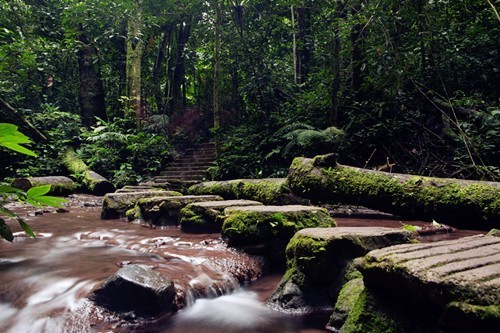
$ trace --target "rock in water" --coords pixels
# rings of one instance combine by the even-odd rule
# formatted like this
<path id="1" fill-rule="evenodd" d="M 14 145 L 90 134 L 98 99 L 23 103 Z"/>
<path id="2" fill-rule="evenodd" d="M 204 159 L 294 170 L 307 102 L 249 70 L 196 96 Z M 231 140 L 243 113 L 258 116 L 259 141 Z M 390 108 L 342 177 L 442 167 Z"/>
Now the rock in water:
<path id="1" fill-rule="evenodd" d="M 146 265 L 138 265 L 134 264 L 123 267 L 116 273 L 92 290 L 88 297 L 97 304 L 109 310 L 117 312 L 134 312 L 136 315 L 145 317 L 152 316 L 170 311 L 172 307 L 175 295 L 174 282 Z"/>

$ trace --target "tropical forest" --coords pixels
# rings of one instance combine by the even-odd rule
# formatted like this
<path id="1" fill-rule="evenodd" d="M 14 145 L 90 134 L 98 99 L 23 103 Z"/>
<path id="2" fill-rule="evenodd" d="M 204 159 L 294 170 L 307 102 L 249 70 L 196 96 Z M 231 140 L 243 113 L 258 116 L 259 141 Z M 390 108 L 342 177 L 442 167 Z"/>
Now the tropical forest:
<path id="1" fill-rule="evenodd" d="M 0 332 L 62 333 L 67 332 L 249 333 L 390 332 L 419 333 L 496 332 L 500 324 L 500 0 L 88 0 L 0 0 Z"/>

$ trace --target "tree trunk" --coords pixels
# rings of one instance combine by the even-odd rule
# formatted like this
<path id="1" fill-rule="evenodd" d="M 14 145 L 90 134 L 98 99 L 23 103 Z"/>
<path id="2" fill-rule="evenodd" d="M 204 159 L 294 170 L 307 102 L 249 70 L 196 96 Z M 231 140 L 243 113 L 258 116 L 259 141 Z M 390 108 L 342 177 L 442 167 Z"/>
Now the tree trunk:
<path id="1" fill-rule="evenodd" d="M 333 81 L 332 85 L 331 102 L 331 107 L 330 111 L 329 118 L 330 125 L 336 126 L 338 123 L 338 114 L 340 93 L 341 79 L 340 75 L 341 65 L 341 40 L 340 31 L 339 27 L 341 19 L 344 19 L 346 15 L 345 8 L 347 1 L 344 1 L 344 3 L 337 2 L 334 14 L 334 19 L 332 49 L 332 61 L 333 65 L 332 70 Z"/>
<path id="2" fill-rule="evenodd" d="M 185 46 L 189 38 L 191 30 L 192 18 L 189 18 L 188 20 L 181 23 L 179 29 L 177 40 L 177 49 L 175 63 L 173 69 L 171 102 L 171 112 L 176 113 L 184 110 L 185 104 L 183 92 L 183 86 L 185 83 L 185 77 L 184 54 Z"/>
<path id="3" fill-rule="evenodd" d="M 76 38 L 81 44 L 78 54 L 79 73 L 80 85 L 79 97 L 80 109 L 83 124 L 88 128 L 96 124 L 96 117 L 106 120 L 107 118 L 106 113 L 104 88 L 102 83 L 97 51 L 95 47 L 91 45 L 86 35 L 82 33 Z"/>
<path id="4" fill-rule="evenodd" d="M 300 7 L 296 9 L 295 14 L 297 21 L 297 30 L 296 55 L 296 79 L 298 84 L 302 84 L 306 83 L 309 72 L 311 57 L 312 52 L 311 51 L 312 44 L 311 39 L 311 13 L 309 7 Z"/>
<path id="5" fill-rule="evenodd" d="M 155 101 L 158 109 L 158 113 L 163 114 L 166 110 L 166 102 L 164 96 L 161 91 L 161 78 L 163 63 L 166 57 L 167 52 L 167 48 L 170 40 L 173 27 L 172 25 L 168 25 L 163 28 L 163 37 L 160 43 L 156 60 L 154 65 L 153 72 L 153 81 Z"/>
<path id="6" fill-rule="evenodd" d="M 48 176 L 46 177 L 16 178 L 11 184 L 12 187 L 18 188 L 24 191 L 28 191 L 32 187 L 47 185 L 51 185 L 51 188 L 48 194 L 57 195 L 66 195 L 74 193 L 77 187 L 76 183 L 68 177 L 62 176 Z"/>
<path id="7" fill-rule="evenodd" d="M 92 194 L 97 195 L 103 195 L 115 191 L 114 185 L 102 176 L 91 170 L 89 168 L 76 154 L 72 148 L 68 148 L 63 156 L 63 163 L 68 170 L 73 174 L 82 179 L 83 184 Z"/>
<path id="8" fill-rule="evenodd" d="M 500 183 L 429 177 L 391 173 L 345 166 L 337 164 L 333 155 L 318 156 L 313 159 L 296 158 L 289 169 L 288 182 L 291 189 L 295 194 L 312 200 L 333 203 L 340 203 L 358 205 L 395 214 L 407 218 L 430 220 L 434 219 L 438 222 L 475 229 L 487 229 L 493 227 L 498 228 L 500 220 Z"/>
<path id="9" fill-rule="evenodd" d="M 129 18 L 128 22 L 126 47 L 127 51 L 126 60 L 126 85 L 128 101 L 128 108 L 134 110 L 137 127 L 140 127 L 141 121 L 145 118 L 141 106 L 141 62 L 144 48 L 142 40 L 142 35 L 141 31 L 142 25 L 142 3 L 140 0 L 136 5 L 135 12 L 135 16 Z"/>
<path id="10" fill-rule="evenodd" d="M 220 140 L 219 135 L 220 123 L 219 96 L 220 54 L 220 45 L 221 23 L 221 10 L 220 5 L 218 0 L 215 0 L 215 25 L 214 48 L 214 62 L 213 95 L 213 109 L 214 121 L 215 143 L 216 153 L 218 157 L 220 154 Z"/>
<path id="11" fill-rule="evenodd" d="M 365 33 L 363 25 L 358 23 L 353 26 L 351 34 L 352 54 L 352 88 L 355 101 L 359 102 L 363 99 L 362 92 L 361 88 L 364 80 L 363 70 L 364 66 L 364 56 L 363 52 L 365 36 Z M 359 0 L 359 2 L 353 7 L 352 11 L 352 15 L 355 16 L 362 8 L 363 0 Z"/>

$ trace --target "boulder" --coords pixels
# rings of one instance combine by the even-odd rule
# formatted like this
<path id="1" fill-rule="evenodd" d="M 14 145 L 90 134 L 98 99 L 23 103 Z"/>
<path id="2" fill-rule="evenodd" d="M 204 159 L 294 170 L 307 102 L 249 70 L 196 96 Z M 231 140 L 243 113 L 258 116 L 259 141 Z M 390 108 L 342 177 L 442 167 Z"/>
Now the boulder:
<path id="1" fill-rule="evenodd" d="M 312 206 L 289 205 L 287 206 L 260 206 L 232 207 L 225 209 L 223 218 L 222 232 L 222 236 L 228 241 L 229 245 L 242 247 L 248 251 L 258 249 L 260 253 L 267 255 L 270 260 L 278 264 L 284 264 L 285 260 L 285 248 L 289 241 L 296 232 L 304 228 L 325 227 L 332 227 L 336 226 L 335 220 L 331 217 L 326 209 Z"/>
<path id="2" fill-rule="evenodd" d="M 164 196 L 181 196 L 182 194 L 178 192 L 172 191 L 151 191 L 147 191 L 126 193 L 110 193 L 104 196 L 101 215 L 101 219 L 113 219 L 117 218 L 124 217 L 127 211 L 133 208 L 139 200 L 139 199 L 144 198 Z"/>
<path id="3" fill-rule="evenodd" d="M 200 232 L 204 233 L 209 232 L 221 232 L 222 226 L 222 220 L 217 218 L 222 215 L 225 208 L 231 207 L 252 206 L 263 205 L 260 202 L 248 200 L 226 200 L 224 201 L 218 201 L 198 202 L 189 204 L 181 210 L 181 218 L 180 222 L 182 231 L 193 232 Z"/>
<path id="4" fill-rule="evenodd" d="M 146 265 L 141 265 L 133 264 L 122 268 L 108 279 L 94 288 L 87 297 L 98 305 L 115 312 L 132 312 L 139 316 L 146 317 L 158 315 L 172 310 L 173 303 L 176 293 L 173 282 L 169 279 Z"/>
<path id="5" fill-rule="evenodd" d="M 369 252 L 357 266 L 363 275 L 366 290 L 362 298 L 357 301 L 341 332 L 361 332 L 374 325 L 378 316 L 374 311 L 393 321 L 399 329 L 398 332 L 407 330 L 420 324 L 419 332 L 497 332 L 500 322 L 500 241 L 498 237 L 479 235 L 456 240 L 436 242 L 437 243 L 399 245 Z M 414 318 L 406 313 L 414 314 Z"/>
<path id="6" fill-rule="evenodd" d="M 267 205 L 280 205 L 307 204 L 308 200 L 295 196 L 287 187 L 285 178 L 270 178 L 266 179 L 239 179 L 224 181 L 212 181 L 204 182 L 191 186 L 188 190 L 188 194 L 207 195 L 205 194 L 221 195 L 225 200 L 242 199 L 253 200 L 261 202 Z"/>
<path id="7" fill-rule="evenodd" d="M 331 311 L 345 282 L 361 276 L 354 267 L 353 260 L 366 254 L 371 250 L 411 241 L 414 237 L 413 233 L 397 229 L 378 227 L 340 227 L 338 228 L 312 228 L 300 230 L 290 241 L 286 249 L 287 265 L 287 270 L 278 287 L 269 300 L 270 303 L 287 311 Z"/>
<path id="8" fill-rule="evenodd" d="M 178 225 L 180 220 L 180 210 L 189 204 L 197 202 L 210 201 L 223 201 L 222 197 L 215 195 L 188 195 L 184 196 L 174 196 L 170 197 L 166 196 L 162 196 L 150 197 L 141 199 L 137 202 L 137 206 L 140 218 L 153 225 Z"/>

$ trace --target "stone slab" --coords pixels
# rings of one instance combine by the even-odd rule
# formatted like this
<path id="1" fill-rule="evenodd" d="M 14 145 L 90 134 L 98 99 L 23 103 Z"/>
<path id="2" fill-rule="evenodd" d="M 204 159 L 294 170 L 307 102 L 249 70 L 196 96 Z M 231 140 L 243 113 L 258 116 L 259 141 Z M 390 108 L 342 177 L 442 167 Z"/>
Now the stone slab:
<path id="1" fill-rule="evenodd" d="M 389 294 L 400 299 L 411 299 L 419 310 L 431 309 L 439 318 L 440 325 L 446 329 L 464 329 L 469 326 L 480 325 L 487 327 L 497 327 L 500 322 L 500 238 L 491 236 L 478 235 L 461 239 L 425 244 L 399 245 L 369 252 L 360 264 L 359 268 L 363 275 L 366 286 L 370 289 Z M 462 327 L 456 327 L 456 323 L 462 323 Z"/>
<path id="2" fill-rule="evenodd" d="M 226 200 L 222 201 L 212 201 L 191 203 L 181 210 L 181 227 L 183 231 L 192 232 L 221 232 L 222 226 L 222 219 L 218 218 L 223 214 L 225 208 L 234 207 L 259 206 L 263 205 L 261 202 L 249 200 Z"/>
<path id="3" fill-rule="evenodd" d="M 164 196 L 181 196 L 182 194 L 178 192 L 172 191 L 151 191 L 146 191 L 135 192 L 125 193 L 109 193 L 104 196 L 101 215 L 101 219 L 113 219 L 117 218 L 124 217 L 127 211 L 133 208 L 140 199 L 145 198 Z"/>
<path id="4" fill-rule="evenodd" d="M 287 311 L 301 311 L 308 308 L 319 309 L 334 305 L 343 284 L 351 279 L 353 275 L 360 276 L 359 272 L 355 272 L 353 261 L 372 250 L 403 243 L 409 242 L 415 237 L 413 233 L 398 229 L 378 227 L 339 227 L 337 228 L 308 228 L 298 231 L 290 241 L 286 249 L 287 263 L 287 271 L 279 286 L 270 298 L 271 304 Z"/>
<path id="5" fill-rule="evenodd" d="M 137 203 L 137 207 L 139 211 L 139 215 L 141 219 L 153 225 L 178 225 L 180 220 L 180 210 L 191 203 L 207 201 L 223 201 L 222 197 L 215 195 L 187 195 L 185 196 L 159 196 L 140 199 Z"/>

